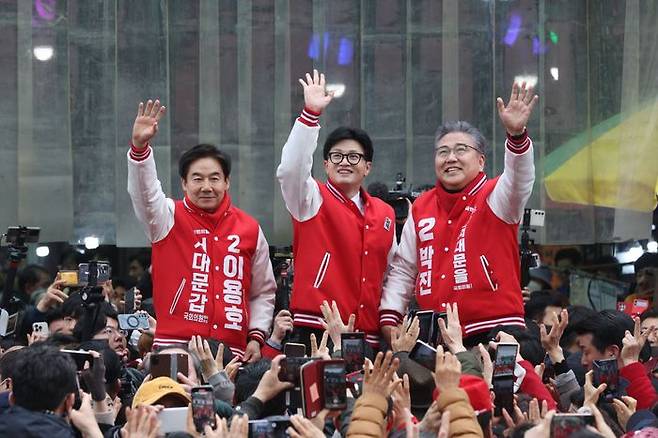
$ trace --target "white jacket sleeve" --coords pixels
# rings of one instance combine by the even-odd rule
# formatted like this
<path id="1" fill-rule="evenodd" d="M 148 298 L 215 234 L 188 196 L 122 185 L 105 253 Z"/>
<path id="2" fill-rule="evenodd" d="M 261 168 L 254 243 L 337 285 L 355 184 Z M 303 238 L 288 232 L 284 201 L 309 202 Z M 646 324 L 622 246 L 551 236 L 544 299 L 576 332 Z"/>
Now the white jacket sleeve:
<path id="1" fill-rule="evenodd" d="M 532 192 L 535 176 L 535 172 L 532 142 L 528 136 L 522 145 L 516 147 L 507 139 L 506 143 L 504 165 L 504 170 L 497 183 L 487 200 L 488 204 L 496 216 L 508 224 L 515 224 L 521 221 L 525 206 Z"/>
<path id="2" fill-rule="evenodd" d="M 262 231 L 259 226 L 259 233 L 256 251 L 252 262 L 251 277 L 251 284 L 249 294 L 249 303 L 250 313 L 249 326 L 250 334 L 254 334 L 251 330 L 258 330 L 265 334 L 269 332 L 273 317 L 276 287 L 277 288 L 269 256 L 269 248 L 268 243 Z M 265 341 L 264 335 L 261 341 Z"/>
<path id="3" fill-rule="evenodd" d="M 140 222 L 144 225 L 147 236 L 153 244 L 165 238 L 174 225 L 174 201 L 166 197 L 158 180 L 153 152 L 149 145 L 149 152 L 147 157 L 141 161 L 134 160 L 128 151 L 128 190 L 136 216 Z"/>
<path id="4" fill-rule="evenodd" d="M 415 225 L 411 210 L 402 230 L 401 240 L 396 252 L 383 288 L 380 307 L 380 325 L 397 325 L 401 320 L 400 316 L 405 313 L 414 290 L 418 272 L 417 267 L 417 259 Z"/>
<path id="5" fill-rule="evenodd" d="M 296 119 L 288 139 L 282 150 L 281 162 L 277 169 L 277 177 L 280 183 L 283 197 L 287 208 L 291 215 L 298 221 L 305 221 L 315 216 L 319 210 L 322 203 L 322 198 L 318 184 L 313 178 L 311 174 L 313 162 L 313 153 L 316 148 L 320 127 L 310 127 Z"/>

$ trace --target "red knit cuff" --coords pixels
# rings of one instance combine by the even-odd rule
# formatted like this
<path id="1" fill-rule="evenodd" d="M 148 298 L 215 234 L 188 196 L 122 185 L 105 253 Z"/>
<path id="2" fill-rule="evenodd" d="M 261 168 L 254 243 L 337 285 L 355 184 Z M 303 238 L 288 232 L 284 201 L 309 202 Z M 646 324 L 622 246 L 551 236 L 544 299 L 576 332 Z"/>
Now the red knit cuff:
<path id="1" fill-rule="evenodd" d="M 132 160 L 139 161 L 143 161 L 148 158 L 152 150 L 149 143 L 147 143 L 146 147 L 142 148 L 137 148 L 131 141 L 130 146 L 130 156 Z"/>
<path id="2" fill-rule="evenodd" d="M 402 322 L 403 318 L 402 314 L 396 311 L 390 310 L 382 310 L 379 312 L 380 316 L 380 327 L 388 326 L 397 327 Z"/>
<path id="3" fill-rule="evenodd" d="M 516 154 L 523 154 L 530 148 L 531 142 L 526 129 L 522 134 L 518 136 L 513 136 L 507 133 L 507 137 L 506 146 L 509 151 Z"/>
<path id="4" fill-rule="evenodd" d="M 262 331 L 258 329 L 253 329 L 249 331 L 248 336 L 248 341 L 250 341 L 254 340 L 258 342 L 261 347 L 262 348 L 265 343 L 265 333 Z"/>
<path id="5" fill-rule="evenodd" d="M 298 120 L 308 126 L 313 127 L 319 126 L 319 117 L 321 113 L 316 112 L 311 110 L 306 107 L 305 106 L 298 118 Z"/>

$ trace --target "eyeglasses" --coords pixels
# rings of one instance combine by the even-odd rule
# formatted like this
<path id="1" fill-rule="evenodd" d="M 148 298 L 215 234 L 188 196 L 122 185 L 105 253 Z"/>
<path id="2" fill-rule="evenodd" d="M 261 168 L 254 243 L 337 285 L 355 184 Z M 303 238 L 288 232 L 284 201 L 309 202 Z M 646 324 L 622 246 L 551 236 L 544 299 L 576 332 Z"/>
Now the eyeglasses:
<path id="1" fill-rule="evenodd" d="M 101 332 L 106 335 L 110 336 L 114 334 L 117 334 L 121 336 L 125 336 L 127 335 L 127 331 L 122 329 L 117 329 L 113 327 L 109 326 L 106 326 Z"/>
<path id="2" fill-rule="evenodd" d="M 444 159 L 448 158 L 451 152 L 455 152 L 454 153 L 456 157 L 461 157 L 467 153 L 469 149 L 473 149 L 479 153 L 482 154 L 481 150 L 475 147 L 469 145 L 463 144 L 458 144 L 452 148 L 445 146 L 439 147 L 435 149 L 436 153 L 439 158 Z"/>
<path id="3" fill-rule="evenodd" d="M 347 161 L 350 165 L 357 165 L 361 160 L 364 156 L 363 154 L 352 152 L 345 154 L 338 152 L 330 152 L 328 155 L 330 162 L 337 165 L 341 163 L 345 157 Z"/>

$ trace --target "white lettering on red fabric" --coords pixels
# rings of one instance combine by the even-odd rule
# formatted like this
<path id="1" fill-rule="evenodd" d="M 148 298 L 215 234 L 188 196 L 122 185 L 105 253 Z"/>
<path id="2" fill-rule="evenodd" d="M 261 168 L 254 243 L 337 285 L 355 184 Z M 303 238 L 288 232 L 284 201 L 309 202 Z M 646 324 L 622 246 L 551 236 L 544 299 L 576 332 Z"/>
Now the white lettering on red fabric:
<path id="1" fill-rule="evenodd" d="M 453 273 L 454 283 L 453 290 L 460 290 L 469 289 L 472 287 L 469 283 L 465 252 L 466 250 L 465 241 L 466 225 L 461 227 L 453 253 Z"/>
<path id="2" fill-rule="evenodd" d="M 225 304 L 224 308 L 226 321 L 224 328 L 233 330 L 242 331 L 242 323 L 244 319 L 243 312 L 243 285 L 242 281 L 244 277 L 244 257 L 240 253 L 238 246 L 241 238 L 237 235 L 230 235 L 226 237 L 231 243 L 228 248 L 229 253 L 224 257 L 223 264 L 223 271 L 225 278 L 223 285 L 223 299 Z"/>
<path id="3" fill-rule="evenodd" d="M 192 270 L 191 293 L 188 302 L 188 312 L 184 312 L 184 319 L 195 322 L 207 323 L 208 317 L 205 313 L 205 305 L 208 301 L 207 295 L 209 284 L 209 278 L 208 274 L 210 267 L 210 258 L 207 253 L 207 241 L 206 237 L 202 237 L 200 241 L 197 241 L 194 245 L 194 251 L 192 259 Z"/>
<path id="4" fill-rule="evenodd" d="M 428 242 L 423 246 L 419 247 L 419 264 L 418 291 L 419 296 L 431 294 L 432 289 L 432 266 L 434 251 L 432 244 L 434 237 L 432 230 L 436 222 L 435 218 L 431 217 L 429 218 L 424 218 L 418 221 L 418 226 L 419 228 L 418 235 L 420 242 Z"/>

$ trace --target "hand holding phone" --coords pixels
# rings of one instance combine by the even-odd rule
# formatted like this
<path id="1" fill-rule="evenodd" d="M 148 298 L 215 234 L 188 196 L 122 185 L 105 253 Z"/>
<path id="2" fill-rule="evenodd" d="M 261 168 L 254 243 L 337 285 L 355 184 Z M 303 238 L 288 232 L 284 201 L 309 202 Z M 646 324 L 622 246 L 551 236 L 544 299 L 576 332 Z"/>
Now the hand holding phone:
<path id="1" fill-rule="evenodd" d="M 593 372 L 593 383 L 594 387 L 597 387 L 603 383 L 606 383 L 606 388 L 603 393 L 604 397 L 609 400 L 618 395 L 619 379 L 619 375 L 617 359 L 613 358 L 614 359 L 594 360 L 592 368 Z"/>
<path id="2" fill-rule="evenodd" d="M 205 425 L 209 425 L 212 429 L 216 429 L 213 388 L 209 385 L 193 387 L 191 391 L 193 422 L 198 433 L 203 433 Z"/>
<path id="3" fill-rule="evenodd" d="M 345 361 L 346 367 L 346 371 L 348 374 L 362 370 L 365 359 L 365 333 L 361 332 L 357 333 L 341 333 L 341 356 Z"/>
<path id="4" fill-rule="evenodd" d="M 409 358 L 413 360 L 431 371 L 435 371 L 436 359 L 436 350 L 430 345 L 420 340 L 417 340 L 415 345 L 409 354 Z"/>

